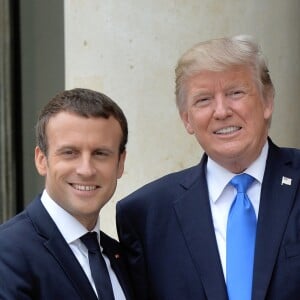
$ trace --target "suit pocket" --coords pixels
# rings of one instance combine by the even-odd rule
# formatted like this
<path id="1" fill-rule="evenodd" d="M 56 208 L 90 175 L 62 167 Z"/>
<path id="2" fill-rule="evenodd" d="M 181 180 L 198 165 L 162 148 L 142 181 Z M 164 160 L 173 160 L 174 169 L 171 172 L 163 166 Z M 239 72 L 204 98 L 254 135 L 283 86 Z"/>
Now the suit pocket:
<path id="1" fill-rule="evenodd" d="M 287 258 L 293 258 L 299 256 L 300 256 L 300 243 L 296 243 L 294 244 L 290 244 L 285 246 L 285 253 Z"/>

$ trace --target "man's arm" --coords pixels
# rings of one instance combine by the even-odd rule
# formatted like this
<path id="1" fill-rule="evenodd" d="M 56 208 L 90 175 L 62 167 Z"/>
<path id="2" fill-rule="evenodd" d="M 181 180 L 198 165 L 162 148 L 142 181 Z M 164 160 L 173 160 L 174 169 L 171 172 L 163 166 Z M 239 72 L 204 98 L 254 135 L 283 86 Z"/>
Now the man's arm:
<path id="1" fill-rule="evenodd" d="M 32 277 L 30 273 L 30 269 L 25 257 L 21 249 L 14 245 L 11 241 L 9 236 L 3 236 L 3 234 L 0 234 L 0 300 L 10 300 L 14 299 L 23 300 L 33 299 L 32 282 Z"/>
<path id="2" fill-rule="evenodd" d="M 117 214 L 116 218 L 118 234 L 121 245 L 123 248 L 126 256 L 127 262 L 130 268 L 130 273 L 132 280 L 135 293 L 137 299 L 142 300 L 146 300 L 151 299 L 150 295 L 151 293 L 148 282 L 143 248 L 141 240 L 140 240 L 135 227 L 130 221 L 131 220 L 123 209 L 122 204 L 118 202 L 117 207 Z"/>

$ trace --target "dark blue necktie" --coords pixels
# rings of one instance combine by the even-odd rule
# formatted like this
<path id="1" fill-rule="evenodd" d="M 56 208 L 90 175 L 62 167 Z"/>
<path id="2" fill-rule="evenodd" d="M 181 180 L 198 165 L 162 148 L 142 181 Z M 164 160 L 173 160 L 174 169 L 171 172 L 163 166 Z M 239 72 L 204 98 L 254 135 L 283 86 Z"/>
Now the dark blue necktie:
<path id="1" fill-rule="evenodd" d="M 87 248 L 88 252 L 89 261 L 91 272 L 96 288 L 98 295 L 99 300 L 114 300 L 114 296 L 110 279 L 106 264 L 102 255 L 97 237 L 97 232 L 88 232 L 80 238 Z"/>
<path id="2" fill-rule="evenodd" d="M 233 202 L 229 212 L 227 224 L 226 251 L 226 278 L 229 300 L 250 300 L 252 292 L 252 283 L 255 245 L 256 229 L 256 216 L 253 206 L 246 193 L 254 178 L 247 174 L 241 174 L 234 177 L 229 183 L 237 189 L 237 194 Z"/>

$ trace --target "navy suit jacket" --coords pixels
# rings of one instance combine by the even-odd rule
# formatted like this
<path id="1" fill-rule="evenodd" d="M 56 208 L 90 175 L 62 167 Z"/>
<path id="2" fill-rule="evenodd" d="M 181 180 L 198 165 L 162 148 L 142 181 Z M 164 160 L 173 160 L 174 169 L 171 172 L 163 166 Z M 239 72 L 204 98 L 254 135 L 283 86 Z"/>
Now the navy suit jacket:
<path id="1" fill-rule="evenodd" d="M 65 300 L 69 299 L 76 300 L 98 300 L 89 281 L 75 256 L 42 204 L 39 197 L 30 204 L 26 210 L 0 226 L 0 300 L 23 300 L 27 299 L 60 300 Z M 123 289 L 127 299 L 132 299 L 132 293 L 126 268 L 120 249 L 119 243 L 101 232 L 100 242 L 103 248 L 103 252 L 107 255 Z"/>
<path id="2" fill-rule="evenodd" d="M 227 300 L 228 297 L 216 240 L 210 207 L 205 172 L 207 158 L 205 154 L 200 165 L 175 173 L 166 176 L 147 185 L 133 193 L 117 204 L 117 224 L 120 241 L 126 248 L 128 259 L 138 300 L 172 300 L 176 299 L 185 300 Z M 269 150 L 262 187 L 257 229 L 252 300 L 296 300 L 300 299 L 300 192 L 299 188 L 300 174 L 300 151 L 295 149 L 279 148 L 269 141 Z"/>

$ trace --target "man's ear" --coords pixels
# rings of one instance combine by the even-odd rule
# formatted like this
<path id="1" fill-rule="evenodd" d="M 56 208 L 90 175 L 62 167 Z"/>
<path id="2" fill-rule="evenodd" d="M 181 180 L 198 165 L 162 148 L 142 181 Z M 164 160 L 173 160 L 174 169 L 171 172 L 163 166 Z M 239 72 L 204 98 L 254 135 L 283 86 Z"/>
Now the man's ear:
<path id="1" fill-rule="evenodd" d="M 269 91 L 267 95 L 264 100 L 264 117 L 266 120 L 270 120 L 271 119 L 274 107 L 274 95 L 272 91 Z"/>
<path id="2" fill-rule="evenodd" d="M 118 165 L 117 178 L 120 179 L 122 177 L 124 170 L 126 155 L 126 150 L 124 150 L 120 155 Z"/>
<path id="3" fill-rule="evenodd" d="M 35 162 L 36 168 L 38 172 L 41 176 L 46 176 L 47 172 L 47 158 L 46 156 L 38 146 L 36 146 L 35 149 Z"/>
<path id="4" fill-rule="evenodd" d="M 180 115 L 181 118 L 188 133 L 190 134 L 194 134 L 194 131 L 191 125 L 189 120 L 189 116 L 188 112 L 184 111 L 185 112 L 181 112 Z"/>

